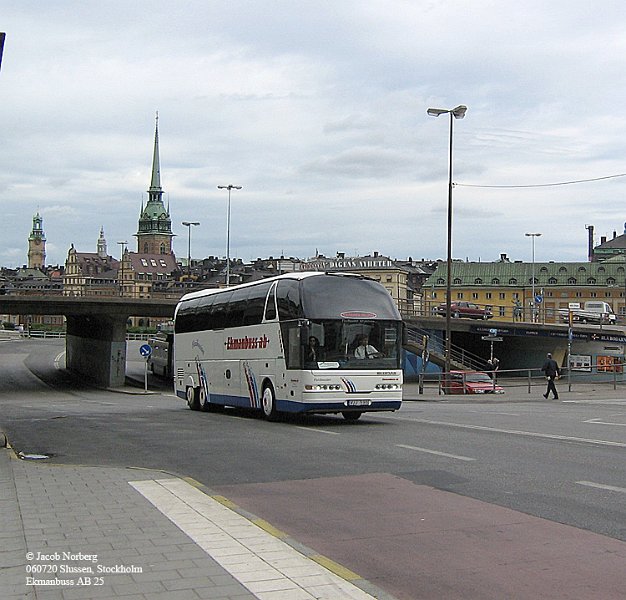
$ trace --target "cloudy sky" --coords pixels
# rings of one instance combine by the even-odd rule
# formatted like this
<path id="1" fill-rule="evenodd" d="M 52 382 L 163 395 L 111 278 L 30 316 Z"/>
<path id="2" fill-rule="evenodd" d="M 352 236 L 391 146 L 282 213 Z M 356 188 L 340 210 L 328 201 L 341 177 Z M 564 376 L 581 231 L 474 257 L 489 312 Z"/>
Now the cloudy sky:
<path id="1" fill-rule="evenodd" d="M 266 256 L 363 255 L 376 251 L 394 258 L 445 258 L 449 119 L 428 117 L 426 108 L 468 105 L 466 118 L 454 121 L 454 257 L 492 262 L 505 252 L 513 259 L 531 260 L 531 232 L 542 232 L 535 245 L 535 260 L 586 260 L 587 224 L 594 224 L 597 237 L 624 233 L 626 176 L 626 5 L 622 1 L 546 0 L 411 0 L 98 0 L 2 0 L 0 31 L 7 32 L 0 81 L 0 265 L 14 267 L 26 264 L 27 240 L 37 210 L 44 219 L 49 264 L 63 263 L 72 242 L 80 251 L 95 251 L 100 227 L 104 227 L 110 255 L 119 256 L 119 240 L 135 248 L 138 216 L 149 185 L 156 110 L 159 115 L 161 183 L 171 210 L 177 255 L 187 257 L 187 230 L 181 220 L 201 221 L 192 234 L 192 256 L 226 255 L 226 194 L 217 185 L 242 185 L 232 196 L 231 255 L 247 260 Z"/>

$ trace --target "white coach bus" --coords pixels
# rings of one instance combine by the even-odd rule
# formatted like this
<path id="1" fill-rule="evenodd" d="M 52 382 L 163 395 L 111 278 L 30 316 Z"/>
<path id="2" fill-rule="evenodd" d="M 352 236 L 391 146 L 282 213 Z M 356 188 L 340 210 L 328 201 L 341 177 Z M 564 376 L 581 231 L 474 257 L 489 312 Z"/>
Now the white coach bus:
<path id="1" fill-rule="evenodd" d="M 367 411 L 394 411 L 400 408 L 402 395 L 401 349 L 403 323 L 390 294 L 377 281 L 353 274 L 309 272 L 287 274 L 229 288 L 193 292 L 182 297 L 176 308 L 174 331 L 174 385 L 177 396 L 185 399 L 192 410 L 209 410 L 223 406 L 249 407 L 261 410 L 267 420 L 274 420 L 279 413 L 341 413 L 347 420 L 355 420 Z"/>

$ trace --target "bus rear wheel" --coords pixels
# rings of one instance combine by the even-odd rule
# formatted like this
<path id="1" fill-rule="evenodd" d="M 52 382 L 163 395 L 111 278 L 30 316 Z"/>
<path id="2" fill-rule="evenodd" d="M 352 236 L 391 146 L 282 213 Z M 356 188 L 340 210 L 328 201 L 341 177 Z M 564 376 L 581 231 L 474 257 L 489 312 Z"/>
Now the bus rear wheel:
<path id="1" fill-rule="evenodd" d="M 274 389 L 270 383 L 266 383 L 263 388 L 262 397 L 262 409 L 264 418 L 269 421 L 273 421 L 277 419 L 278 415 L 278 412 L 276 408 L 276 401 Z"/>
<path id="2" fill-rule="evenodd" d="M 200 410 L 199 389 L 191 386 L 186 387 L 186 396 L 188 407 L 192 410 Z"/>
<path id="3" fill-rule="evenodd" d="M 357 420 L 361 417 L 362 413 L 360 412 L 343 412 L 342 414 L 345 420 L 350 421 L 355 421 Z"/>

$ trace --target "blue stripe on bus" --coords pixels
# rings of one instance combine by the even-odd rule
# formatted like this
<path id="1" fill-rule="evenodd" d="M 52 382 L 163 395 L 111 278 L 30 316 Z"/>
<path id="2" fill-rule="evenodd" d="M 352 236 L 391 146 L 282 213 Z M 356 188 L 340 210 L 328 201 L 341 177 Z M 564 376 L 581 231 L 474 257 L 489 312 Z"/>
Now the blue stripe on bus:
<path id="1" fill-rule="evenodd" d="M 342 402 L 310 403 L 306 403 L 287 400 L 276 400 L 277 411 L 288 413 L 320 412 L 327 411 L 331 412 L 335 411 L 340 412 L 348 410 L 361 410 L 364 412 L 382 410 L 398 410 L 401 406 L 401 401 L 372 401 L 372 403 L 366 406 L 347 406 Z M 211 393 L 211 403 L 235 407 L 250 408 L 250 398 L 247 396 L 237 396 Z M 177 396 L 186 401 L 185 392 L 177 391 Z"/>

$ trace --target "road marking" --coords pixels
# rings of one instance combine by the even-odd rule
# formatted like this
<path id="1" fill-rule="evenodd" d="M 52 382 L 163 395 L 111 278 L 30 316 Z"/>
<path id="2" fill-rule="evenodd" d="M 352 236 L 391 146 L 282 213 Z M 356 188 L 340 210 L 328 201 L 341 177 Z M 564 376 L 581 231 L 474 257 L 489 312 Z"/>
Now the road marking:
<path id="1" fill-rule="evenodd" d="M 128 482 L 132 486 L 237 580 L 259 598 L 319 598 L 324 597 L 351 600 L 373 600 L 375 598 L 348 580 L 361 578 L 347 569 L 342 572 L 340 566 L 318 555 L 306 556 L 288 544 L 259 526 L 183 480 L 164 479 Z M 274 557 L 270 560 L 266 559 L 270 555 Z"/>
<path id="2" fill-rule="evenodd" d="M 294 426 L 297 428 L 302 430 L 315 432 L 328 434 L 333 435 L 338 435 L 341 433 L 339 432 L 331 431 L 318 428 L 299 426 Z"/>
<path id="3" fill-rule="evenodd" d="M 622 493 L 626 493 L 626 488 L 596 483 L 592 482 L 584 481 L 576 481 L 577 484 L 589 487 L 601 489 L 618 492 Z"/>
<path id="4" fill-rule="evenodd" d="M 60 365 L 61 357 L 63 357 L 64 356 L 66 351 L 64 350 L 57 355 L 54 360 L 54 365 L 57 370 L 61 369 Z"/>
<path id="5" fill-rule="evenodd" d="M 602 421 L 598 418 L 594 419 L 591 419 L 583 421 L 585 423 L 596 424 L 609 425 L 622 426 L 626 426 L 626 423 L 610 422 L 608 422 Z M 624 416 L 621 414 L 617 415 L 615 416 Z"/>
<path id="6" fill-rule="evenodd" d="M 569 441 L 592 444 L 626 448 L 626 443 L 583 438 L 553 434 L 549 434 L 517 430 L 502 429 L 483 426 L 456 423 L 422 419 L 417 419 L 397 417 L 378 417 L 381 419 L 406 421 L 414 423 L 420 423 L 438 425 L 464 429 L 487 431 L 497 433 L 501 433 L 562 441 Z"/>
<path id="7" fill-rule="evenodd" d="M 476 459 L 474 458 L 457 455 L 442 452 L 409 445 L 400 444 L 396 444 L 396 447 L 398 447 L 418 451 L 431 454 L 455 459 L 465 461 L 475 461 Z"/>

